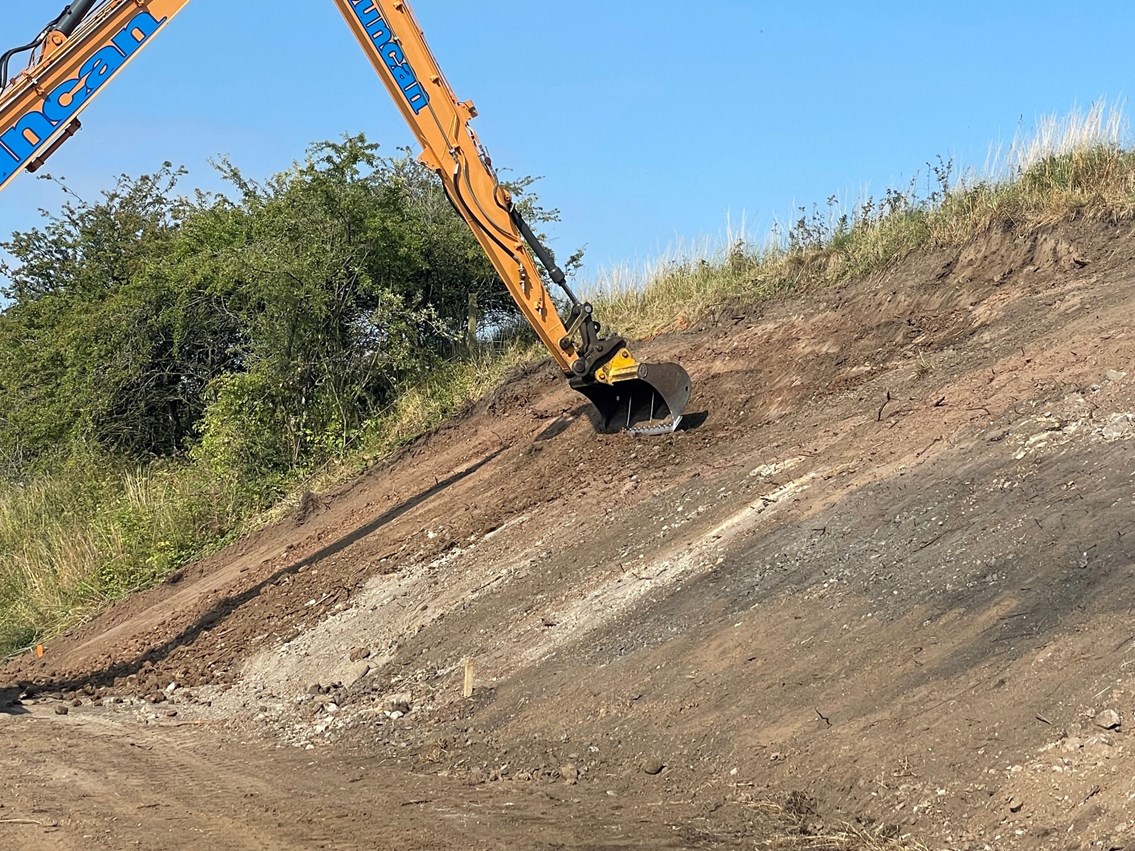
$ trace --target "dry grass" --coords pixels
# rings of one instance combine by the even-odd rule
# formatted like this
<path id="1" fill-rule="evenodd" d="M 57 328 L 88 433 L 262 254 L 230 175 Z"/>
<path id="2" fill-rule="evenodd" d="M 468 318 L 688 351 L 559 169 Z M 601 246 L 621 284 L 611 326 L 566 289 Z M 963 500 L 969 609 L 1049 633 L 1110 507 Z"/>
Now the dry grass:
<path id="1" fill-rule="evenodd" d="M 237 503 L 235 493 L 194 468 L 153 466 L 147 469 L 117 465 L 109 458 L 92 455 L 73 458 L 66 468 L 21 484 L 0 484 L 0 651 L 24 647 L 36 640 L 74 625 L 107 603 L 155 581 L 225 534 L 248 507 Z"/>
<path id="2" fill-rule="evenodd" d="M 816 802 L 803 793 L 793 792 L 777 797 L 754 794 L 750 786 L 739 786 L 733 788 L 725 821 L 734 823 L 733 833 L 725 835 L 706 829 L 697 831 L 706 839 L 719 844 L 731 838 L 762 837 L 759 847 L 779 851 L 929 851 L 916 837 L 904 833 L 896 826 L 869 820 L 861 820 L 854 823 L 838 818 L 832 819 L 822 815 Z"/>
<path id="3" fill-rule="evenodd" d="M 1097 104 L 1085 112 L 1075 111 L 1062 119 L 1045 118 L 1032 136 L 1017 138 L 1006 152 L 993 152 L 982 174 L 957 175 L 951 162 L 940 159 L 930 166 L 930 189 L 919 191 L 917 178 L 904 188 L 887 190 L 881 198 L 865 200 L 849 212 L 833 198 L 825 205 L 801 210 L 792 225 L 778 228 L 758 246 L 743 231 L 728 234 L 722 245 L 683 246 L 646 268 L 623 268 L 604 273 L 589 293 L 599 317 L 625 335 L 641 338 L 684 328 L 724 304 L 749 303 L 775 294 L 828 285 L 872 274 L 921 249 L 958 247 L 1005 221 L 1024 232 L 1078 216 L 1114 221 L 1135 219 L 1135 153 L 1127 147 L 1127 124 L 1121 111 Z"/>

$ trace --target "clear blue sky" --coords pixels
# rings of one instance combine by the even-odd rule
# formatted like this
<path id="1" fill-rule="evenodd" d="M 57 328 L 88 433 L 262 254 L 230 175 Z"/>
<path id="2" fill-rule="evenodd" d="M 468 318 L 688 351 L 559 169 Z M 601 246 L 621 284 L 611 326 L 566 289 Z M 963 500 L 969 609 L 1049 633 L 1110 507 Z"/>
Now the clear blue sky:
<path id="1" fill-rule="evenodd" d="M 588 244 L 586 278 L 605 266 L 649 260 L 679 240 L 723 233 L 727 217 L 746 218 L 752 235 L 762 236 L 775 217 L 788 221 L 796 204 L 820 201 L 834 193 L 850 199 L 906 181 L 939 153 L 980 167 L 991 143 L 1009 142 L 1020 127 L 1100 98 L 1122 103 L 1130 77 L 1135 5 L 1123 2 L 957 1 L 949 3 L 720 0 L 574 0 L 565 3 L 524 0 L 415 0 L 414 7 L 439 60 L 460 97 L 475 99 L 482 115 L 474 124 L 498 164 L 517 173 L 543 175 L 541 197 L 564 213 L 553 244 L 562 253 Z M 93 196 L 119 173 L 141 174 L 168 160 L 191 169 L 185 187 L 218 188 L 207 160 L 224 153 L 252 177 L 265 177 L 301 157 L 308 142 L 362 131 L 391 151 L 413 139 L 330 0 L 193 0 L 184 12 L 84 113 L 84 128 L 48 165 L 81 193 Z M 24 174 L 0 197 L 0 234 L 39 224 L 38 207 L 58 207 L 59 194 L 45 183 Z M 65 4 L 65 0 L 9 0 L 0 13 L 0 46 L 25 42 Z"/>

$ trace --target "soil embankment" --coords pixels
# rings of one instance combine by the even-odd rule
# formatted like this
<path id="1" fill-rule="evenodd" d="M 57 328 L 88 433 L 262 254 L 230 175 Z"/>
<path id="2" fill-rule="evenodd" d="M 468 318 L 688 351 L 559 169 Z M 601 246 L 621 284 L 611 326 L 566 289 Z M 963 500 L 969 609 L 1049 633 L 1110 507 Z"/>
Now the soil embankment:
<path id="1" fill-rule="evenodd" d="M 923 255 L 870 280 L 735 311 L 644 347 L 649 360 L 680 359 L 695 380 L 695 428 L 658 440 L 592 434 L 581 404 L 545 366 L 520 375 L 465 416 L 294 517 L 242 541 L 53 644 L 45 658 L 12 662 L 2 680 L 43 683 L 0 726 L 13 767 L 0 782 L 0 835 L 12 830 L 20 847 L 120 846 L 185 847 L 205 836 L 228 837 L 228 847 L 544 847 L 589 848 L 812 847 L 850 821 L 876 842 L 908 834 L 935 848 L 1135 848 L 1135 755 L 1125 738 L 1135 721 L 1135 240 L 1129 228 L 1071 223 L 1023 239 L 1007 229 L 957 252 Z M 467 669 L 475 692 L 462 696 Z"/>

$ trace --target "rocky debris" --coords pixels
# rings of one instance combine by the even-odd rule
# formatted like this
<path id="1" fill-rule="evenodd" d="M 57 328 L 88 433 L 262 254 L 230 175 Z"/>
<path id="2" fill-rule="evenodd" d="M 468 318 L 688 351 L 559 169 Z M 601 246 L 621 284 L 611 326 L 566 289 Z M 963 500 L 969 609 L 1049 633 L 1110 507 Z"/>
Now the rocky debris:
<path id="1" fill-rule="evenodd" d="M 296 507 L 293 513 L 293 521 L 298 526 L 302 526 L 318 511 L 321 506 L 319 498 L 310 490 L 305 490 L 302 494 Z"/>
<path id="2" fill-rule="evenodd" d="M 69 708 L 65 705 L 56 706 L 54 711 L 56 715 L 64 716 L 69 714 Z"/>
<path id="3" fill-rule="evenodd" d="M 398 693 L 374 700 L 369 710 L 363 710 L 363 715 L 372 715 L 377 714 L 391 720 L 398 720 L 410 714 L 415 708 L 413 696 L 409 693 Z"/>
<path id="4" fill-rule="evenodd" d="M 371 665 L 365 661 L 359 661 L 348 671 L 344 681 L 348 687 L 353 687 L 366 677 L 370 673 L 372 669 Z"/>
<path id="5" fill-rule="evenodd" d="M 390 713 L 401 713 L 399 717 L 411 713 L 413 706 L 413 699 L 411 694 L 407 693 L 401 693 L 386 697 L 382 702 L 385 712 Z"/>
<path id="6" fill-rule="evenodd" d="M 1107 709 L 1099 712 L 1093 717 L 1093 722 L 1096 726 L 1106 730 L 1119 730 L 1122 726 L 1122 720 L 1119 713 L 1112 709 Z"/>
<path id="7" fill-rule="evenodd" d="M 1108 423 L 1098 430 L 1099 435 L 1106 440 L 1116 440 L 1135 435 L 1135 415 L 1124 413 L 1111 416 Z"/>
<path id="8" fill-rule="evenodd" d="M 198 689 L 233 673 L 212 668 L 232 656 L 235 668 L 266 631 L 285 640 L 284 649 L 264 646 L 260 652 L 270 676 L 246 677 L 209 717 L 310 749 L 328 740 L 413 760 L 413 767 L 474 781 L 532 779 L 585 786 L 558 797 L 601 795 L 610 784 L 627 800 L 637 790 L 653 801 L 697 789 L 698 805 L 720 806 L 714 795 L 756 799 L 763 790 L 791 781 L 900 821 L 903 829 L 954 832 L 934 847 L 1012 849 L 1045 825 L 1080 826 L 1097 816 L 1075 812 L 1122 804 L 1125 736 L 1094 721 L 1101 701 L 1128 712 L 1129 698 L 1114 691 L 1105 698 L 1077 660 L 1095 658 L 1046 620 L 1048 596 L 1055 607 L 1067 605 L 1056 591 L 1017 609 L 991 611 L 996 629 L 981 633 L 979 647 L 1011 647 L 1021 658 L 993 688 L 998 694 L 977 689 L 978 701 L 990 699 L 966 716 L 967 730 L 942 734 L 934 719 L 940 712 L 924 715 L 926 726 L 907 726 L 896 736 L 890 724 L 871 727 L 860 740 L 838 728 L 828 732 L 822 715 L 812 718 L 813 705 L 830 714 L 846 696 L 830 690 L 813 704 L 781 698 L 811 688 L 788 678 L 805 654 L 809 679 L 819 666 L 825 674 L 850 643 L 825 630 L 832 621 L 865 649 L 894 611 L 914 612 L 923 595 L 922 573 L 904 565 L 927 564 L 925 587 L 948 591 L 951 605 L 1017 588 L 1022 598 L 1035 593 L 1024 586 L 1069 587 L 1068 599 L 1079 606 L 1086 593 L 1116 591 L 1111 571 L 1126 581 L 1130 469 L 1113 470 L 1128 459 L 1133 444 L 1100 445 L 1135 433 L 1131 385 L 1119 386 L 1106 366 L 1131 362 L 1117 353 L 1078 348 L 1083 364 L 1070 371 L 1022 329 L 1020 357 L 1004 346 L 975 391 L 962 384 L 952 364 L 965 352 L 934 348 L 941 340 L 927 339 L 936 373 L 922 384 L 946 382 L 940 389 L 920 386 L 908 405 L 890 382 L 903 382 L 905 373 L 862 385 L 870 374 L 839 372 L 857 368 L 855 346 L 834 334 L 833 345 L 846 351 L 801 359 L 793 353 L 800 376 L 788 375 L 825 407 L 828 384 L 851 397 L 830 401 L 844 425 L 832 432 L 833 444 L 810 433 L 811 425 L 789 418 L 789 426 L 776 426 L 776 418 L 796 405 L 788 382 L 777 387 L 762 411 L 754 446 L 726 442 L 716 413 L 707 430 L 679 433 L 663 447 L 620 441 L 592 441 L 569 447 L 580 454 L 580 469 L 600 469 L 600 481 L 586 481 L 571 540 L 594 534 L 594 556 L 576 572 L 562 570 L 553 528 L 528 552 L 532 529 L 510 532 L 512 519 L 534 509 L 547 495 L 529 499 L 523 478 L 511 468 L 511 479 L 476 487 L 464 505 L 449 492 L 411 516 L 413 541 L 394 522 L 361 544 L 375 546 L 360 553 L 319 557 L 267 589 L 247 617 L 242 609 L 221 624 L 210 623 L 198 642 L 138 676 L 115 680 L 128 694 L 148 695 L 176 682 Z M 657 592 L 658 616 L 645 616 L 631 605 L 636 587 L 660 588 L 659 566 L 675 573 L 687 570 L 678 555 L 658 561 L 653 537 L 617 542 L 628 548 L 605 562 L 605 528 L 617 529 L 615 516 L 594 526 L 587 507 L 620 491 L 634 503 L 648 499 L 674 548 L 690 543 L 674 531 L 703 509 L 709 513 L 705 526 L 691 527 L 695 544 L 712 531 L 708 550 L 694 549 L 693 565 L 728 564 L 712 576 L 690 586 L 699 595 Z M 809 497 L 786 509 L 786 524 L 798 513 L 804 523 L 785 545 L 760 549 L 757 534 L 742 546 L 719 538 L 736 527 L 715 525 L 721 519 L 745 530 L 786 478 L 787 463 L 764 463 L 806 450 L 800 461 L 808 474 L 815 468 L 826 494 L 816 499 L 842 500 L 845 486 L 863 499 L 853 512 L 822 510 Z M 880 649 L 890 661 L 937 688 L 951 678 L 940 668 L 952 637 L 933 615 L 901 654 L 889 656 L 888 644 Z M 805 565 L 822 564 L 825 584 L 814 591 L 821 603 L 798 618 L 799 627 L 778 635 L 774 625 L 782 609 L 756 606 L 785 582 L 811 581 Z M 340 584 L 351 587 L 366 568 L 381 570 L 372 596 L 350 594 L 352 610 L 321 643 L 296 638 L 338 604 Z M 294 544 L 306 558 L 385 509 L 384 492 Z M 1058 555 L 1066 542 L 1072 563 L 1090 551 L 1090 571 L 1064 571 L 1043 586 L 1031 574 L 1034 563 L 1044 566 L 1034 542 Z M 927 460 L 953 446 L 953 436 L 988 434 L 971 455 L 939 479 Z M 858 565 L 873 565 L 866 583 L 870 596 L 876 588 L 898 600 L 897 610 L 876 601 L 872 611 L 858 611 L 853 599 Z M 612 591 L 574 618 L 560 603 L 592 592 L 610 567 Z M 448 540 L 477 541 L 501 531 L 484 553 L 469 546 L 451 563 L 429 561 Z M 858 442 L 853 427 L 862 413 L 853 404 L 858 393 L 872 427 L 886 425 L 886 445 Z M 478 696 L 461 702 L 461 660 L 466 653 L 486 661 L 478 662 Z M 906 407 L 888 422 L 877 421 L 872 399 L 893 392 Z M 909 723 L 909 709 L 928 708 L 921 691 L 881 718 Z M 431 535 L 431 549 L 418 550 L 421 530 L 467 514 L 460 527 Z M 715 640 L 710 668 L 708 659 L 672 640 L 688 633 L 695 647 L 699 639 Z M 959 303 L 959 332 L 970 333 L 966 310 L 984 307 L 981 291 Z M 731 732 L 772 725 L 768 733 L 743 744 Z M 979 820 L 989 817 L 977 834 L 958 833 L 963 816 Z M 1055 740 L 1034 767 L 1021 751 Z M 761 376 L 738 372 L 737 389 L 765 385 Z M 905 484 L 866 469 L 890 470 L 901 461 Z M 723 440 L 720 449 L 697 457 L 695 443 Z M 390 504 L 417 493 L 421 470 Z M 1036 463 L 1010 464 L 1002 457 L 1036 452 Z M 492 618 L 479 616 L 475 597 L 498 595 L 487 605 Z M 689 652 L 689 679 L 674 666 L 677 653 Z M 598 624 L 581 651 L 567 643 Z M 949 314 L 932 305 L 927 316 L 936 322 L 952 322 Z M 892 515 L 903 538 L 897 540 L 880 524 Z M 523 581 L 519 600 L 505 582 L 513 573 Z M 815 807 L 800 802 L 789 809 L 804 820 Z M 1022 707 L 1039 706 L 1048 718 L 1022 716 Z M 1045 655 L 1029 659 L 1032 641 L 1045 642 Z M 190 718 L 183 693 L 166 694 Z M 808 375 L 807 359 L 824 364 L 825 372 Z M 132 660 L 146 648 L 113 648 Z M 940 493 L 923 494 L 922 472 Z M 752 504 L 735 522 L 731 510 L 742 503 Z M 264 697 L 265 683 L 289 699 Z M 683 483 L 674 497 L 662 477 Z M 1004 541 L 1004 547 L 982 547 L 980 538 Z M 1096 453 L 1083 464 L 1074 464 L 1079 451 Z M 309 681 L 341 679 L 346 689 Z M 392 702 L 396 692 L 412 692 L 403 705 Z M 741 688 L 737 676 L 768 688 Z M 705 404 L 713 412 L 728 388 Z M 737 432 L 754 424 L 743 416 L 737 418 Z M 178 665 L 194 665 L 190 676 L 176 674 Z M 974 782 L 964 790 L 951 785 L 955 778 Z M 265 706 L 272 698 L 287 705 L 278 711 Z M 452 469 L 465 469 L 465 447 Z M 706 616 L 703 600 L 721 606 Z M 765 637 L 790 639 L 786 644 L 764 643 Z M 785 429 L 802 432 L 807 448 Z M 501 683 L 501 698 L 492 698 L 493 683 Z M 891 687 L 888 664 L 881 694 Z M 494 440 L 510 442 L 516 436 L 507 432 Z M 279 542 L 271 536 L 267 544 L 279 554 Z M 1059 671 L 1070 670 L 1062 691 Z M 862 530 L 855 514 L 870 517 Z M 213 610 L 216 600 L 205 597 L 204 607 Z M 791 717 L 802 709 L 811 721 Z M 1023 579 L 1014 565 L 1027 565 Z M 149 708 L 132 700 L 131 710 Z"/>

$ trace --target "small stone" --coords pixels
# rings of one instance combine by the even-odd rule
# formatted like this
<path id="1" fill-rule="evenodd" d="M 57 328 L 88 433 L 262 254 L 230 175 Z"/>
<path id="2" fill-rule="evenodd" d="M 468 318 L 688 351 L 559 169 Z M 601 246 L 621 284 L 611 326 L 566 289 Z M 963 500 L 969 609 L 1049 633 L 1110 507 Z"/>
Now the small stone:
<path id="1" fill-rule="evenodd" d="M 307 694 L 315 696 L 327 693 L 322 684 L 314 683 L 309 686 L 307 690 Z"/>
<path id="2" fill-rule="evenodd" d="M 412 709 L 412 695 L 406 693 L 388 696 L 384 702 L 386 711 L 391 714 L 396 713 L 400 713 L 399 717 L 409 714 Z"/>
<path id="3" fill-rule="evenodd" d="M 55 714 L 62 716 L 68 715 L 70 709 L 65 705 L 60 705 L 55 708 Z"/>
<path id="4" fill-rule="evenodd" d="M 370 658 L 371 652 L 368 648 L 360 647 L 351 651 L 349 655 L 350 661 L 357 662 Z"/>
<path id="5" fill-rule="evenodd" d="M 1112 369 L 1107 372 L 1106 375 L 1107 380 L 1111 382 L 1119 382 L 1126 378 L 1128 373 L 1123 371 Z"/>
<path id="6" fill-rule="evenodd" d="M 1023 809 L 1024 803 L 1018 798 L 1014 796 L 1010 800 L 1008 806 L 1009 811 L 1013 813 L 1019 813 Z"/>
<path id="7" fill-rule="evenodd" d="M 560 767 L 559 772 L 561 777 L 567 785 L 577 785 L 580 775 L 578 767 L 570 762 Z"/>
<path id="8" fill-rule="evenodd" d="M 642 768 L 644 773 L 650 776 L 656 776 L 662 773 L 665 769 L 665 764 L 660 761 L 654 760 L 645 763 Z"/>
<path id="9" fill-rule="evenodd" d="M 181 687 L 175 682 L 171 682 L 165 687 L 164 692 L 168 695 L 172 695 Z"/>
<path id="10" fill-rule="evenodd" d="M 80 708 L 83 704 L 83 700 L 77 698 L 72 701 L 71 705 L 76 708 Z"/>
<path id="11" fill-rule="evenodd" d="M 1093 722 L 1096 726 L 1106 730 L 1118 730 L 1122 725 L 1122 719 L 1116 711 L 1111 709 L 1101 711 L 1095 715 Z"/>
<path id="12" fill-rule="evenodd" d="M 178 711 L 173 709 L 165 711 L 165 716 L 168 718 L 176 718 L 178 715 Z"/>
<path id="13" fill-rule="evenodd" d="M 1129 414 L 1121 414 L 1112 417 L 1110 422 L 1101 429 L 1100 433 L 1105 440 L 1116 440 L 1130 435 L 1135 434 L 1135 417 Z"/>
<path id="14" fill-rule="evenodd" d="M 346 678 L 347 686 L 353 686 L 366 677 L 371 672 L 371 667 L 369 663 L 365 661 L 359 661 L 353 665 Z"/>

